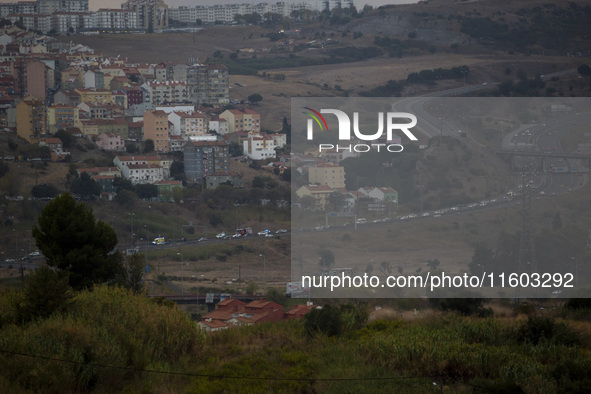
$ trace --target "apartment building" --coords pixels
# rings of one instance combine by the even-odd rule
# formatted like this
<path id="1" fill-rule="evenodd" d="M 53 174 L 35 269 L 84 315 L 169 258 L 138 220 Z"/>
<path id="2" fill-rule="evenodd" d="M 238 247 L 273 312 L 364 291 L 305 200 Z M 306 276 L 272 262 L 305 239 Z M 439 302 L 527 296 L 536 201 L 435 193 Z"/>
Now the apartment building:
<path id="1" fill-rule="evenodd" d="M 168 118 L 168 114 L 161 110 L 149 110 L 144 115 L 144 141 L 149 139 L 153 141 L 155 151 L 161 153 L 170 152 L 170 142 Z"/>
<path id="2" fill-rule="evenodd" d="M 220 64 L 195 64 L 187 67 L 187 81 L 189 100 L 196 105 L 206 105 L 221 106 L 229 104 L 229 76 L 227 67 Z"/>
<path id="3" fill-rule="evenodd" d="M 17 135 L 30 143 L 34 143 L 47 132 L 46 125 L 46 110 L 43 101 L 31 96 L 27 96 L 20 102 L 16 106 L 16 113 Z"/>
<path id="4" fill-rule="evenodd" d="M 54 133 L 60 129 L 64 129 L 70 127 L 77 127 L 79 123 L 79 111 L 78 107 L 64 104 L 54 104 L 47 108 L 47 124 L 50 132 Z"/>
<path id="5" fill-rule="evenodd" d="M 253 160 L 262 160 L 270 158 L 275 158 L 276 156 L 275 146 L 273 138 L 267 134 L 257 134 L 249 133 L 248 138 L 243 141 L 243 153 Z"/>
<path id="6" fill-rule="evenodd" d="M 126 32 L 130 30 L 136 30 L 138 27 L 138 13 L 129 9 L 100 9 L 95 13 L 94 28 L 99 30 L 117 32 Z"/>
<path id="7" fill-rule="evenodd" d="M 163 0 L 129 0 L 120 5 L 122 9 L 132 10 L 137 13 L 138 27 L 148 30 L 152 29 L 152 30 L 156 31 L 168 28 L 168 6 Z"/>
<path id="8" fill-rule="evenodd" d="M 207 134 L 208 130 L 208 120 L 206 115 L 194 112 L 188 113 L 179 111 L 170 113 L 168 117 L 169 121 L 173 126 L 172 134 L 180 136 L 187 140 L 191 137 L 203 136 Z"/>
<path id="9" fill-rule="evenodd" d="M 143 97 L 144 103 L 148 104 L 153 107 L 161 105 L 165 105 L 173 103 L 187 103 L 189 98 L 188 95 L 187 83 L 179 81 L 164 81 L 160 82 L 156 81 L 157 82 L 148 82 L 142 85 L 141 88 L 143 92 Z"/>
<path id="10" fill-rule="evenodd" d="M 314 167 L 309 167 L 309 183 L 311 184 L 326 185 L 332 188 L 345 188 L 345 173 L 344 168 L 333 163 L 319 163 Z"/>
<path id="11" fill-rule="evenodd" d="M 219 118 L 224 119 L 228 122 L 228 132 L 233 133 L 239 131 L 244 131 L 256 133 L 260 133 L 260 114 L 254 111 L 248 109 L 242 110 L 231 109 L 223 112 L 219 115 Z"/>
<path id="12" fill-rule="evenodd" d="M 187 179 L 193 182 L 202 183 L 204 178 L 220 170 L 229 171 L 229 146 L 224 140 L 217 140 L 215 141 L 190 141 L 185 144 L 183 148 L 185 172 Z"/>

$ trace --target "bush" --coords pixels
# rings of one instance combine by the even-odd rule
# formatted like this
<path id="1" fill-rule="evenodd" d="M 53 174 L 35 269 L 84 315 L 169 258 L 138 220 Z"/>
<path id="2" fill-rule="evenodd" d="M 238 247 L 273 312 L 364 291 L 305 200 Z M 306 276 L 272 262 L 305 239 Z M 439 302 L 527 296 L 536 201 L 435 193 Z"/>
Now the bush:
<path id="1" fill-rule="evenodd" d="M 305 318 L 304 328 L 307 336 L 312 337 L 319 333 L 327 336 L 332 336 L 341 335 L 343 327 L 341 313 L 339 309 L 326 304 L 322 309 L 314 309 L 307 314 Z"/>
<path id="2" fill-rule="evenodd" d="M 46 319 L 34 321 L 25 325 L 7 325 L 0 332 L 0 347 L 4 351 L 36 355 L 40 358 L 17 357 L 7 354 L 0 355 L 0 367 L 4 379 L 14 386 L 12 392 L 87 392 L 93 390 L 101 392 L 118 392 L 132 379 L 140 379 L 146 387 L 158 377 L 154 374 L 146 375 L 134 372 L 130 369 L 149 369 L 169 371 L 171 366 L 189 358 L 195 359 L 205 343 L 205 337 L 186 314 L 173 307 L 161 306 L 141 296 L 134 296 L 131 292 L 118 288 L 101 286 L 88 291 L 82 291 L 75 297 L 68 314 L 55 314 Z M 5 305 L 6 295 L 1 295 L 0 304 Z M 97 364 L 114 366 L 116 368 L 100 368 Z M 58 362 L 51 359 L 63 359 L 71 362 Z"/>
<path id="3" fill-rule="evenodd" d="M 482 307 L 483 299 L 479 298 L 446 298 L 444 299 L 432 299 L 431 303 L 432 302 L 442 310 L 445 311 L 456 311 L 465 316 L 472 315 L 478 315 L 484 317 L 490 316 L 491 310 L 489 309 L 488 311 Z"/>
<path id="4" fill-rule="evenodd" d="M 581 342 L 577 333 L 567 324 L 563 322 L 557 322 L 554 318 L 546 317 L 529 317 L 527 321 L 522 324 L 517 330 L 516 335 L 519 341 L 536 345 L 540 344 L 542 341 L 546 341 L 558 344 L 570 346 L 577 345 Z"/>

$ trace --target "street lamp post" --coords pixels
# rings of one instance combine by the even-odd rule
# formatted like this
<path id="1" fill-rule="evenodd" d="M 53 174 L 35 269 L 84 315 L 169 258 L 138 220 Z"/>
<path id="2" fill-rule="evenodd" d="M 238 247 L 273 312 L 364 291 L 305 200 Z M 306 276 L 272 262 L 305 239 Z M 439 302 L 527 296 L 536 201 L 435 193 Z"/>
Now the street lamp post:
<path id="1" fill-rule="evenodd" d="M 264 288 L 265 294 L 267 289 L 266 272 L 266 256 L 263 254 L 258 255 L 261 257 L 263 257 L 264 269 Z"/>

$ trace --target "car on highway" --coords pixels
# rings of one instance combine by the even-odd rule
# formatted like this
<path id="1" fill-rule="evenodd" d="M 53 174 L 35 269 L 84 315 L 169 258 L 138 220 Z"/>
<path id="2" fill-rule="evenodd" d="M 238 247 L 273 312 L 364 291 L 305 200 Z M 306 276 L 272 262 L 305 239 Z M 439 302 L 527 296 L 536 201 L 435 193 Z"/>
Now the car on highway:
<path id="1" fill-rule="evenodd" d="M 162 245 L 166 243 L 165 237 L 156 237 L 152 242 L 153 245 Z"/>
<path id="2" fill-rule="evenodd" d="M 263 231 L 259 231 L 257 234 L 257 235 L 262 236 L 267 236 L 265 235 L 269 234 L 269 230 L 261 230 Z"/>
<path id="3" fill-rule="evenodd" d="M 287 233 L 287 230 L 285 229 L 280 229 L 275 232 L 277 234 Z"/>
<path id="4" fill-rule="evenodd" d="M 217 233 L 216 238 L 221 239 L 225 238 L 226 236 L 225 232 L 223 232 L 218 234 Z"/>
<path id="5" fill-rule="evenodd" d="M 206 241 L 208 239 L 206 237 L 202 237 L 198 239 L 198 242 Z"/>

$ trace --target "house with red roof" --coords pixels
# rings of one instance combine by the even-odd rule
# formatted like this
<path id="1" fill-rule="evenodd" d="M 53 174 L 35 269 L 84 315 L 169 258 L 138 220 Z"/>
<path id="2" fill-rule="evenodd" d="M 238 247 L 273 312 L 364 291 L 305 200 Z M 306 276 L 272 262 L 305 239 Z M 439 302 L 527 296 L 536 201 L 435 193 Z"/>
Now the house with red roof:
<path id="1" fill-rule="evenodd" d="M 242 301 L 234 299 L 226 299 L 217 304 L 217 309 L 203 316 L 201 321 L 198 323 L 199 327 L 206 331 L 211 332 L 222 330 L 233 326 L 248 325 L 301 318 L 308 312 L 313 309 L 313 305 L 298 305 L 285 312 L 282 305 L 275 302 L 263 299 L 253 301 L 247 304 Z"/>

